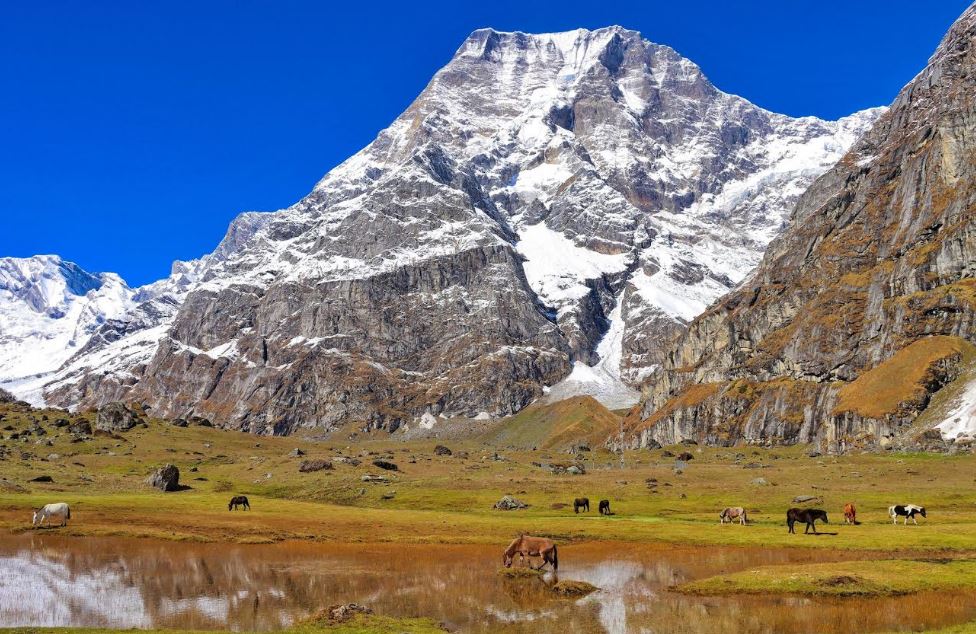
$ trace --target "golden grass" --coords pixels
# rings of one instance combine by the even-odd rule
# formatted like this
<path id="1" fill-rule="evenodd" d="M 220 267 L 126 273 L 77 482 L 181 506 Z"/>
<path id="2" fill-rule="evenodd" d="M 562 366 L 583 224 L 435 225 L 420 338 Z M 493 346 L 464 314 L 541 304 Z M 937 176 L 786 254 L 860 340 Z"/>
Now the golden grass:
<path id="1" fill-rule="evenodd" d="M 621 418 L 590 396 L 580 396 L 549 404 L 533 404 L 508 419 L 479 440 L 500 447 L 512 446 L 524 449 L 535 447 L 542 449 L 564 450 L 581 443 L 586 443 L 593 447 L 601 446 L 611 434 L 617 433 Z"/>
<path id="2" fill-rule="evenodd" d="M 901 413 L 907 406 L 909 408 L 927 395 L 926 382 L 930 378 L 933 367 L 938 363 L 955 357 L 960 359 L 965 355 L 971 355 L 976 349 L 972 344 L 958 337 L 934 336 L 918 340 L 895 353 L 892 357 L 862 374 L 857 379 L 841 387 L 834 413 L 852 412 L 864 417 L 879 419 L 889 415 Z"/>

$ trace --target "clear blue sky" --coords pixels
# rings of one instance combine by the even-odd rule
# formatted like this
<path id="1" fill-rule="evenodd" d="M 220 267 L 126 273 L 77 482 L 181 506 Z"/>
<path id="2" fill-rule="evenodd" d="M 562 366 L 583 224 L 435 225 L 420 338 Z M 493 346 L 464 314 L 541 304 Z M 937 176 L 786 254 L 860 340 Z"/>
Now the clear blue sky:
<path id="1" fill-rule="evenodd" d="M 92 271 L 117 271 L 135 286 L 167 275 L 172 260 L 195 258 L 215 248 L 231 219 L 242 210 L 276 210 L 297 201 L 329 169 L 366 144 L 410 103 L 470 32 L 482 26 L 539 33 L 618 24 L 641 31 L 647 39 L 671 46 L 700 65 L 716 86 L 780 113 L 836 118 L 862 108 L 889 103 L 900 88 L 920 70 L 949 25 L 969 4 L 962 1 L 881 0 L 877 1 L 664 2 L 487 0 L 421 3 L 364 1 L 329 4 L 324 2 L 5 2 L 0 26 L 0 256 L 57 253 Z"/>

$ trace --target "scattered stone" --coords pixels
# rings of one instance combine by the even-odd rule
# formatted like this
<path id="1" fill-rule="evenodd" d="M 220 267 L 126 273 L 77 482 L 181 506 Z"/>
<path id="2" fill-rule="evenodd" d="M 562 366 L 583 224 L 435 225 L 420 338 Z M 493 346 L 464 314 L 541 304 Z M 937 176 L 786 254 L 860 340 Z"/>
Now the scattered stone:
<path id="1" fill-rule="evenodd" d="M 302 473 L 316 472 L 323 470 L 332 470 L 333 468 L 331 461 L 320 459 L 314 459 L 312 460 L 306 460 L 301 463 L 299 470 Z"/>
<path id="2" fill-rule="evenodd" d="M 213 427 L 213 423 L 208 419 L 203 417 L 197 416 L 192 416 L 188 419 L 188 423 L 192 425 L 206 427 Z"/>
<path id="3" fill-rule="evenodd" d="M 372 464 L 377 467 L 389 471 L 398 471 L 398 466 L 394 463 L 384 460 L 373 460 Z"/>
<path id="4" fill-rule="evenodd" d="M 648 449 L 653 450 L 659 449 L 663 446 L 659 442 L 652 438 L 648 440 L 647 447 Z"/>
<path id="5" fill-rule="evenodd" d="M 792 503 L 796 504 L 800 504 L 814 502 L 820 504 L 824 503 L 823 502 L 822 498 L 818 496 L 806 495 L 801 495 L 793 498 Z"/>
<path id="6" fill-rule="evenodd" d="M 433 449 L 435 455 L 442 456 L 450 456 L 453 454 L 452 450 L 447 447 L 443 445 L 438 445 Z"/>
<path id="7" fill-rule="evenodd" d="M 356 614 L 372 614 L 373 610 L 366 606 L 354 603 L 342 604 L 328 607 L 327 616 L 328 620 L 334 623 L 340 623 L 348 621 Z"/>
<path id="8" fill-rule="evenodd" d="M 56 461 L 60 459 L 61 458 L 60 454 L 54 453 L 52 453 L 47 455 L 46 460 L 49 461 Z"/>
<path id="9" fill-rule="evenodd" d="M 687 451 L 681 453 L 677 456 L 677 460 L 686 462 L 694 459 L 694 455 Z"/>
<path id="10" fill-rule="evenodd" d="M 765 468 L 763 467 L 765 466 L 760 463 L 756 462 L 751 462 L 746 464 L 741 468 L 746 469 L 758 469 Z"/>
<path id="11" fill-rule="evenodd" d="M 752 479 L 751 484 L 755 486 L 768 486 L 769 482 L 764 478 L 760 477 L 759 478 Z"/>
<path id="12" fill-rule="evenodd" d="M 505 495 L 497 502 L 493 506 L 494 509 L 501 510 L 516 510 L 528 508 L 529 505 L 522 502 L 510 495 Z"/>
<path id="13" fill-rule="evenodd" d="M 179 479 L 180 475 L 177 467 L 171 464 L 167 464 L 157 469 L 147 478 L 147 483 L 152 487 L 165 492 L 170 492 L 180 490 Z"/>
<path id="14" fill-rule="evenodd" d="M 459 452 L 455 452 L 454 457 L 455 457 L 459 459 L 464 460 L 469 458 L 469 453 L 466 451 L 457 451 Z"/>
<path id="15" fill-rule="evenodd" d="M 77 435 L 92 435 L 92 428 L 90 423 L 84 419 L 78 419 L 69 425 L 68 430 L 71 433 Z"/>
<path id="16" fill-rule="evenodd" d="M 65 418 L 57 418 L 52 424 L 57 428 L 61 428 L 66 427 L 70 425 L 70 421 Z"/>
<path id="17" fill-rule="evenodd" d="M 130 430 L 138 424 L 139 420 L 135 413 L 124 404 L 117 401 L 106 404 L 97 411 L 95 429 L 110 433 L 122 432 Z"/>
<path id="18" fill-rule="evenodd" d="M 182 418 L 177 418 L 170 421 L 170 424 L 176 427 L 183 428 L 188 427 L 189 424 L 188 421 Z"/>
<path id="19" fill-rule="evenodd" d="M 305 452 L 299 448 L 294 448 L 290 453 L 289 451 L 288 457 L 300 457 L 306 455 L 306 452 Z"/>
<path id="20" fill-rule="evenodd" d="M 806 455 L 811 458 L 817 458 L 822 456 L 821 452 L 816 450 L 811 450 L 813 451 L 809 451 Z"/>
<path id="21" fill-rule="evenodd" d="M 388 483 L 391 481 L 389 479 L 383 476 L 372 474 L 366 474 L 361 477 L 361 481 L 365 482 L 374 483 Z"/>
<path id="22" fill-rule="evenodd" d="M 42 483 L 53 483 L 53 478 L 49 475 L 41 475 L 30 479 L 29 482 Z"/>
<path id="23" fill-rule="evenodd" d="M 582 475 L 585 473 L 585 469 L 583 467 L 576 465 L 570 465 L 566 470 L 567 473 L 575 475 Z"/>
<path id="24" fill-rule="evenodd" d="M 384 500 L 391 500 L 395 498 L 396 492 L 395 490 L 384 493 L 384 494 L 381 495 L 381 499 Z"/>
<path id="25" fill-rule="evenodd" d="M 675 454 L 668 450 L 664 450 L 661 455 L 665 458 L 671 458 L 675 457 Z"/>
<path id="26" fill-rule="evenodd" d="M 332 459 L 335 460 L 333 461 L 352 466 L 357 466 L 361 464 L 361 462 L 358 458 L 352 457 L 343 456 L 339 456 Z"/>

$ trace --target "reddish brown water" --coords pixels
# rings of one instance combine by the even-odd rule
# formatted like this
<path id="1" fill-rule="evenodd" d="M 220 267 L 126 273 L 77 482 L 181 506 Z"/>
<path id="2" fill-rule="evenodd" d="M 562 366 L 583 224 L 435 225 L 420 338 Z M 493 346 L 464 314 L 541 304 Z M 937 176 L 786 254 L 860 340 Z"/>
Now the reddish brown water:
<path id="1" fill-rule="evenodd" d="M 426 545 L 349 545 L 294 543 L 270 545 L 187 544 L 111 538 L 71 538 L 32 534 L 0 538 L 0 627 L 32 625 L 257 630 L 281 629 L 317 610 L 336 603 L 359 602 L 390 616 L 428 616 L 464 632 L 737 632 L 862 632 L 908 630 L 943 626 L 976 619 L 976 596 L 954 593 L 879 599 L 814 599 L 759 597 L 698 598 L 681 596 L 666 589 L 675 583 L 759 565 L 837 559 L 843 555 L 813 551 L 619 544 L 566 545 L 560 548 L 560 578 L 588 581 L 602 590 L 580 600 L 555 599 L 538 580 L 510 581 L 498 576 L 501 547 Z"/>

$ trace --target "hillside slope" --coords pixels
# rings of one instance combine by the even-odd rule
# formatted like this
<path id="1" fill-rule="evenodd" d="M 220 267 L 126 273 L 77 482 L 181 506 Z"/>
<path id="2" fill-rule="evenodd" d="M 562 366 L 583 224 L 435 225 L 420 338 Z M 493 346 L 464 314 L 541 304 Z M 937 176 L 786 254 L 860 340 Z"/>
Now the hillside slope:
<path id="1" fill-rule="evenodd" d="M 957 377 L 976 340 L 976 120 L 973 104 L 976 93 L 976 8 L 970 7 L 949 31 L 928 64 L 846 156 L 801 196 L 788 228 L 770 246 L 754 276 L 699 317 L 678 340 L 629 423 L 631 443 L 668 442 L 689 438 L 715 443 L 747 441 L 824 442 L 835 448 L 852 443 L 883 443 L 898 435 L 927 405 L 932 394 Z"/>

